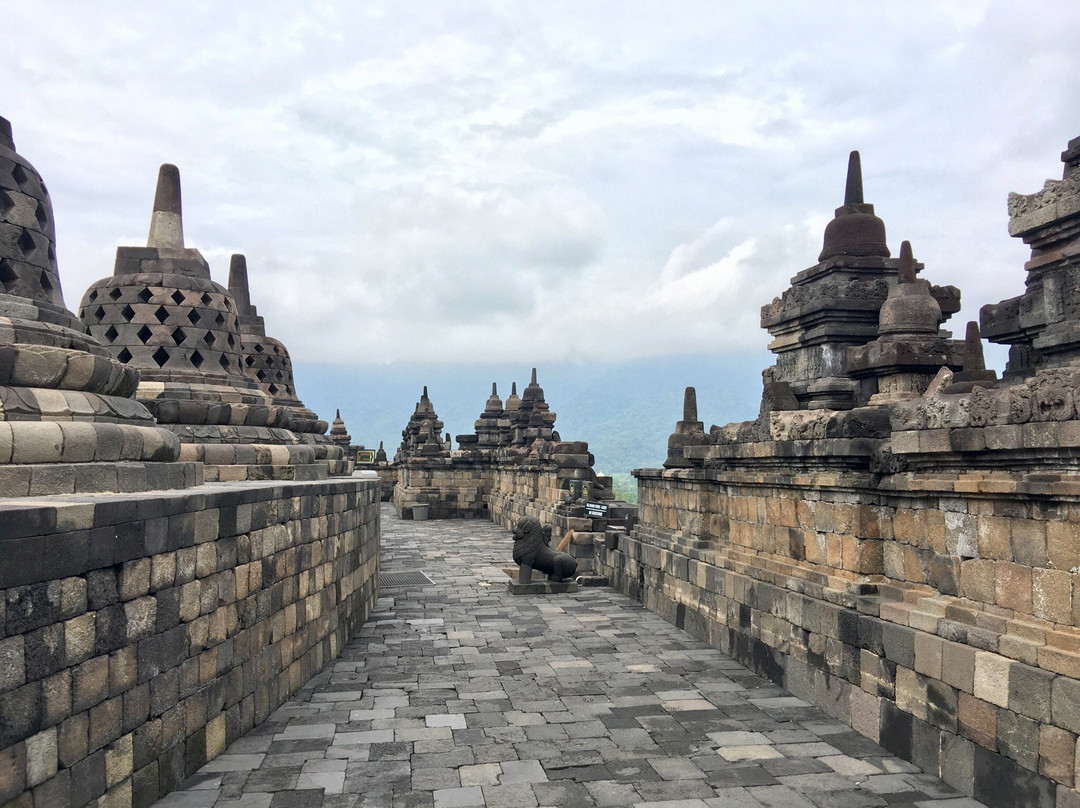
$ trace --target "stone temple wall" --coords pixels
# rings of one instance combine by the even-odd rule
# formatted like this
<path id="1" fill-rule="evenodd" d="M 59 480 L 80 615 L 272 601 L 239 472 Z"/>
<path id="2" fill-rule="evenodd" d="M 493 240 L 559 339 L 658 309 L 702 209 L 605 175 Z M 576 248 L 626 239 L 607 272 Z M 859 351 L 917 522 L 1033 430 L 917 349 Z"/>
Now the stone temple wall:
<path id="1" fill-rule="evenodd" d="M 1077 307 L 1080 243 L 1080 142 L 1077 138 L 1063 155 L 1066 178 L 1031 196 L 1011 198 L 1012 231 L 1033 246 L 1025 294 L 981 311 L 991 337 L 1012 347 L 1003 380 L 983 366 L 976 324 L 962 343 L 938 328 L 960 299 L 954 287 L 933 287 L 920 279 L 908 245 L 894 263 L 884 245 L 884 227 L 863 202 L 857 160 L 849 174 L 848 197 L 826 234 L 820 263 L 794 276 L 792 288 L 762 311 L 762 324 L 776 335 L 777 365 L 765 371 L 761 412 L 755 421 L 703 429 L 691 389 L 662 469 L 638 469 L 640 523 L 627 535 L 597 545 L 598 568 L 620 590 L 924 769 L 989 806 L 1080 807 L 1080 586 L 1080 429 Z M 852 268 L 865 277 L 872 268 L 879 310 L 876 339 L 861 295 L 857 334 L 844 290 L 859 282 Z M 789 373 L 783 360 L 841 351 L 847 359 L 808 376 Z"/>
<path id="2" fill-rule="evenodd" d="M 0 805 L 22 796 L 28 805 L 82 806 L 100 797 L 110 804 L 148 806 L 261 721 L 335 657 L 367 617 L 377 597 L 379 519 L 377 482 L 344 479 L 318 482 L 216 484 L 149 495 L 102 494 L 97 496 L 0 501 L 0 690 Z"/>

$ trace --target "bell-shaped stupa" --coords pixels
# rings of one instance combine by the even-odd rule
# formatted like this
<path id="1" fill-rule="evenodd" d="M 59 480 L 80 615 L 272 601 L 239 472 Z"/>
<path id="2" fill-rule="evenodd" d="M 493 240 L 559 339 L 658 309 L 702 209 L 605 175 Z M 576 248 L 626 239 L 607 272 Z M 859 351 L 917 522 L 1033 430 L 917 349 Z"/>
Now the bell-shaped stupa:
<path id="1" fill-rule="evenodd" d="M 176 462 L 182 449 L 176 435 L 156 425 L 148 409 L 133 399 L 139 373 L 111 356 L 64 304 L 57 266 L 52 205 L 46 186 L 33 166 L 15 151 L 10 122 L 0 117 L 0 492 L 0 496 L 17 496 L 180 488 L 201 482 L 198 465 Z"/>
<path id="2" fill-rule="evenodd" d="M 237 304 L 229 291 L 211 279 L 208 263 L 197 249 L 185 247 L 179 172 L 175 166 L 165 164 L 160 169 L 147 247 L 118 247 L 114 274 L 92 285 L 84 296 L 79 312 L 88 332 L 105 344 L 115 358 L 140 372 L 141 380 L 136 395 L 151 411 L 159 423 L 176 434 L 183 445 L 181 458 L 206 462 L 208 479 L 242 479 L 247 478 L 310 479 L 326 476 L 325 464 L 314 465 L 317 452 L 289 429 L 290 412 L 244 373 L 243 346 Z"/>

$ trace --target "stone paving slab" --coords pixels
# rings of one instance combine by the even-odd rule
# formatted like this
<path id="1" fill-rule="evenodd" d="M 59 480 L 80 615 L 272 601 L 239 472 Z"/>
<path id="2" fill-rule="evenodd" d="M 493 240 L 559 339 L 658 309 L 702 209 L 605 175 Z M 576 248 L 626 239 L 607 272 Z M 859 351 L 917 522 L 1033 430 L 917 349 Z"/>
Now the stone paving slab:
<path id="1" fill-rule="evenodd" d="M 162 808 L 526 808 L 594 806 L 662 808 L 978 808 L 982 805 L 895 757 L 806 702 L 794 697 L 611 589 L 587 587 L 576 593 L 524 596 L 509 593 L 504 570 L 513 541 L 508 531 L 486 521 L 401 521 L 386 504 L 382 513 L 382 570 L 425 572 L 433 584 L 383 591 L 376 610 L 339 659 L 263 723 L 156 805 Z"/>

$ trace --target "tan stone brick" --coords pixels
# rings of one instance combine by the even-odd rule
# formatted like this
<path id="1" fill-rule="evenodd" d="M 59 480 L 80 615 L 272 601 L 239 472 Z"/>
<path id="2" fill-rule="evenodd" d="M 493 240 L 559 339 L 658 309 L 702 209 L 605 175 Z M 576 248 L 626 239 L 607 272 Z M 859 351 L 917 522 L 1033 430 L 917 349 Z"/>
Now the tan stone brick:
<path id="1" fill-rule="evenodd" d="M 924 632 L 917 632 L 915 636 L 914 644 L 915 652 L 915 671 L 935 679 L 942 679 L 942 661 L 944 642 L 941 638 Z"/>
<path id="2" fill-rule="evenodd" d="M 87 583 L 85 579 L 80 577 L 72 577 L 61 580 L 61 618 L 66 619 L 72 618 L 85 612 L 87 607 Z"/>
<path id="3" fill-rule="evenodd" d="M 973 689 L 974 695 L 978 698 L 1001 707 L 1008 707 L 1009 699 L 1009 676 L 1012 665 L 1012 661 L 995 653 L 978 651 L 975 655 L 974 685 Z"/>
<path id="4" fill-rule="evenodd" d="M 106 786 L 111 788 L 130 776 L 133 771 L 133 735 L 129 733 L 116 740 L 105 751 Z"/>
<path id="5" fill-rule="evenodd" d="M 87 660 L 74 669 L 72 683 L 72 708 L 74 712 L 80 712 L 98 703 L 107 697 L 109 692 L 109 657 L 104 655 Z"/>
<path id="6" fill-rule="evenodd" d="M 1012 560 L 1027 566 L 1038 567 L 1045 567 L 1048 563 L 1046 529 L 1044 522 L 1032 519 L 1014 519 L 1011 523 L 1011 540 Z"/>
<path id="7" fill-rule="evenodd" d="M 993 751 L 997 750 L 997 707 L 964 692 L 960 692 L 958 698 L 958 727 L 961 735 L 984 747 Z"/>
<path id="8" fill-rule="evenodd" d="M 1039 649 L 1038 662 L 1041 668 L 1075 678 L 1080 678 L 1080 654 L 1070 652 L 1063 649 L 1051 646 L 1044 646 Z"/>
<path id="9" fill-rule="evenodd" d="M 979 516 L 977 520 L 977 538 L 980 557 L 986 559 L 1011 560 L 1010 525 L 1007 518 L 993 516 Z"/>
<path id="10" fill-rule="evenodd" d="M 67 666 L 71 666 L 83 661 L 89 657 L 93 650 L 95 639 L 95 626 L 96 612 L 90 612 L 65 622 L 65 657 Z"/>
<path id="11" fill-rule="evenodd" d="M 895 513 L 892 520 L 893 536 L 896 541 L 903 544 L 914 545 L 918 545 L 921 541 L 921 537 L 917 528 L 913 511 L 906 509 L 898 509 Z"/>
<path id="12" fill-rule="evenodd" d="M 999 637 L 998 644 L 998 651 L 1003 655 L 1020 661 L 1033 666 L 1038 666 L 1038 651 L 1042 644 L 1038 642 L 1014 635 L 1006 634 Z"/>
<path id="13" fill-rule="evenodd" d="M 996 594 L 996 577 L 995 572 L 996 562 L 983 559 L 971 559 L 962 561 L 960 565 L 960 595 L 979 602 L 990 603 L 995 602 Z"/>
<path id="14" fill-rule="evenodd" d="M 156 625 L 157 607 L 157 599 L 152 596 L 146 596 L 124 603 L 124 608 L 127 627 L 127 640 L 132 642 L 154 633 Z"/>
<path id="15" fill-rule="evenodd" d="M 1031 568 L 1005 561 L 999 561 L 995 570 L 995 596 L 997 605 L 1027 614 L 1032 613 L 1032 585 Z"/>
<path id="16" fill-rule="evenodd" d="M 180 592 L 180 619 L 184 622 L 189 622 L 195 620 L 201 612 L 201 593 L 202 585 L 200 581 L 192 581 L 182 586 Z"/>
<path id="17" fill-rule="evenodd" d="M 224 714 L 220 714 L 209 722 L 206 727 L 206 748 L 207 760 L 211 760 L 217 757 L 225 750 L 226 742 L 226 727 Z"/>
<path id="18" fill-rule="evenodd" d="M 0 693 L 23 685 L 26 681 L 26 674 L 23 636 L 19 635 L 0 640 Z"/>
<path id="19" fill-rule="evenodd" d="M 966 645 L 950 641 L 944 641 L 942 647 L 942 680 L 951 686 L 968 693 L 972 693 L 974 686 L 975 656 L 976 652 L 974 648 Z"/>
<path id="20" fill-rule="evenodd" d="M 124 563 L 121 567 L 117 582 L 120 599 L 126 601 L 144 596 L 149 592 L 150 584 L 151 560 L 147 558 L 140 558 L 135 560 Z"/>
<path id="21" fill-rule="evenodd" d="M 1068 572 L 1075 570 L 1080 571 L 1080 526 L 1073 522 L 1053 521 L 1046 524 L 1047 551 L 1049 563 L 1056 569 Z"/>
<path id="22" fill-rule="evenodd" d="M 1032 569 L 1032 586 L 1033 614 L 1037 617 L 1057 623 L 1070 623 L 1072 607 L 1072 575 L 1066 571 L 1041 569 Z"/>
<path id="23" fill-rule="evenodd" d="M 26 744 L 21 742 L 0 750 L 0 803 L 7 804 L 26 790 Z"/>
<path id="24" fill-rule="evenodd" d="M 897 707 L 923 721 L 927 721 L 927 686 L 925 680 L 913 671 L 898 665 L 896 669 L 896 683 L 895 700 Z"/>
<path id="25" fill-rule="evenodd" d="M 213 542 L 202 544 L 197 547 L 196 566 L 196 576 L 199 578 L 206 578 L 216 572 L 217 560 L 216 547 Z"/>
<path id="26" fill-rule="evenodd" d="M 1050 725 L 1041 725 L 1039 735 L 1039 773 L 1055 781 L 1071 787 L 1074 782 L 1076 736 L 1066 730 Z"/>
<path id="27" fill-rule="evenodd" d="M 126 779 L 108 791 L 97 800 L 97 808 L 132 808 L 133 803 L 132 792 L 132 783 L 131 779 Z"/>
<path id="28" fill-rule="evenodd" d="M 152 591 L 170 588 L 174 585 L 176 573 L 176 557 L 174 553 L 166 553 L 152 556 L 150 586 Z"/>
<path id="29" fill-rule="evenodd" d="M 28 787 L 33 787 L 54 776 L 58 769 L 57 729 L 53 727 L 30 737 L 26 741 L 26 778 Z"/>

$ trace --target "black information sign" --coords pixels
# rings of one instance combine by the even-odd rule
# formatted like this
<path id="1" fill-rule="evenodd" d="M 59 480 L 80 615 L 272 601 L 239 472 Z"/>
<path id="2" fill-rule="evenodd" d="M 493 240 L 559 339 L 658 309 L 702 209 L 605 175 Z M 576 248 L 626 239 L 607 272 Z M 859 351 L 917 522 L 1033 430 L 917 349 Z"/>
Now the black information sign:
<path id="1" fill-rule="evenodd" d="M 587 502 L 585 505 L 585 515 L 590 518 L 605 519 L 608 517 L 609 511 L 609 506 L 603 503 Z"/>

